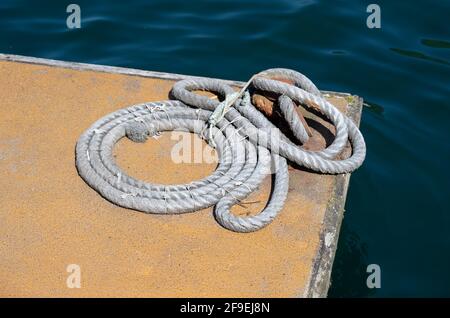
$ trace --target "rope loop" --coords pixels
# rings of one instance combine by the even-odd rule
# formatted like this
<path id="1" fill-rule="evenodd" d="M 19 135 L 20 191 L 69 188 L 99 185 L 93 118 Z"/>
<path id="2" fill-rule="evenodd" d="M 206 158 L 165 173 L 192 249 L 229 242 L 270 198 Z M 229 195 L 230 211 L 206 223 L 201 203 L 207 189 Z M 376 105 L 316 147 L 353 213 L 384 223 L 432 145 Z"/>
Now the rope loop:
<path id="1" fill-rule="evenodd" d="M 335 174 L 348 173 L 359 167 L 365 158 L 366 148 L 364 140 L 357 126 L 325 99 L 315 85 L 304 75 L 292 70 L 278 68 L 266 70 L 254 75 L 238 92 L 222 81 L 214 79 L 186 79 L 175 83 L 171 92 L 175 100 L 138 104 L 116 111 L 101 118 L 81 135 L 76 146 L 76 166 L 81 177 L 104 198 L 120 206 L 148 213 L 165 214 L 176 214 L 192 212 L 214 206 L 214 215 L 219 224 L 230 230 L 238 232 L 254 232 L 270 224 L 283 207 L 287 196 L 289 180 L 287 160 L 320 173 Z M 219 163 L 216 170 L 209 176 L 186 184 L 166 185 L 145 182 L 129 176 L 116 164 L 112 153 L 114 146 L 121 138 L 126 137 L 136 142 L 145 142 L 149 136 L 156 137 L 164 131 L 188 131 L 199 135 L 215 148 L 219 156 Z M 325 148 L 318 151 L 307 150 L 291 141 L 253 105 L 250 96 L 251 91 L 265 92 L 276 97 L 281 113 L 296 139 L 303 144 L 309 140 L 308 129 L 296 112 L 296 104 L 321 113 L 335 126 L 336 133 L 333 141 Z M 230 211 L 235 204 L 242 205 L 247 197 L 259 187 L 268 174 L 274 174 L 273 190 L 265 208 L 257 214 L 248 216 L 237 216 Z M 208 91 L 223 97 L 223 102 L 192 92 L 198 90 Z M 336 160 L 346 146 L 349 140 L 352 146 L 352 154 L 347 158 Z"/>

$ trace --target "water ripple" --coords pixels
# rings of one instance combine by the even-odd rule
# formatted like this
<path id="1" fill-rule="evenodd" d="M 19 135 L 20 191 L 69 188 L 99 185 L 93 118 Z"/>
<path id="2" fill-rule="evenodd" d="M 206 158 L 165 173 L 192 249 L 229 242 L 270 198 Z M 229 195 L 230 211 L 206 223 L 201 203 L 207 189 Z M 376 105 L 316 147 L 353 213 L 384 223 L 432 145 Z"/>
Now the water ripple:
<path id="1" fill-rule="evenodd" d="M 306 74 L 322 89 L 351 92 L 366 99 L 361 125 L 368 147 L 367 159 L 363 166 L 352 175 L 342 232 L 333 272 L 332 296 L 449 296 L 450 240 L 449 197 L 446 192 L 449 187 L 450 133 L 449 118 L 450 74 L 449 37 L 447 24 L 450 2 L 437 0 L 409 1 L 407 5 L 399 1 L 377 0 L 382 10 L 382 29 L 370 30 L 366 25 L 366 3 L 346 0 L 271 1 L 267 0 L 169 1 L 94 1 L 81 3 L 82 29 L 70 30 L 66 27 L 66 4 L 43 0 L 32 4 L 26 1 L 2 0 L 0 6 L 0 52 L 169 72 L 243 80 L 247 79 L 254 73 L 270 67 L 286 67 L 296 69 Z M 365 265 L 375 263 L 382 265 L 383 289 L 370 291 L 365 285 Z"/>

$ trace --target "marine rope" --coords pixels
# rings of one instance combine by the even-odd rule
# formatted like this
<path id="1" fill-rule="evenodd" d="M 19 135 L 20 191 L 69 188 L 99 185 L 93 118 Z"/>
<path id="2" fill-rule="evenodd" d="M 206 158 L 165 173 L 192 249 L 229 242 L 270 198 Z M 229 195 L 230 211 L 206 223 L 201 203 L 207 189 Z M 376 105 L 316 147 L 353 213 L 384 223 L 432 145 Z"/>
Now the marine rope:
<path id="1" fill-rule="evenodd" d="M 356 125 L 325 99 L 317 88 L 307 77 L 293 70 L 276 68 L 263 71 L 253 76 L 239 93 L 222 81 L 214 79 L 185 79 L 174 84 L 171 92 L 174 100 L 138 104 L 113 112 L 100 119 L 81 135 L 76 146 L 76 164 L 79 174 L 88 184 L 105 198 L 120 206 L 148 213 L 165 214 L 175 214 L 191 212 L 213 206 L 216 219 L 223 227 L 236 232 L 252 232 L 260 229 L 272 222 L 285 203 L 289 180 L 287 160 L 315 171 L 330 174 L 350 173 L 361 165 L 365 157 L 366 149 L 364 140 Z M 136 142 L 145 142 L 148 138 L 166 131 L 188 131 L 199 135 L 216 149 L 219 159 L 218 167 L 211 175 L 188 184 L 167 185 L 144 182 L 127 175 L 115 162 L 112 153 L 115 144 L 125 136 Z M 309 151 L 291 141 L 251 103 L 249 89 L 250 85 L 254 89 L 277 95 L 280 109 L 295 137 L 303 144 L 309 137 L 295 110 L 294 102 L 310 110 L 320 111 L 335 127 L 335 138 L 328 147 L 319 151 Z M 274 176 L 271 196 L 265 208 L 258 214 L 244 217 L 235 215 L 229 209 L 240 202 L 257 189 L 267 174 L 272 172 Z M 350 157 L 340 160 L 336 159 L 350 140 L 353 152 Z M 192 92 L 198 90 L 213 92 L 223 98 L 223 102 Z M 275 79 L 283 78 L 292 81 L 292 85 Z"/>

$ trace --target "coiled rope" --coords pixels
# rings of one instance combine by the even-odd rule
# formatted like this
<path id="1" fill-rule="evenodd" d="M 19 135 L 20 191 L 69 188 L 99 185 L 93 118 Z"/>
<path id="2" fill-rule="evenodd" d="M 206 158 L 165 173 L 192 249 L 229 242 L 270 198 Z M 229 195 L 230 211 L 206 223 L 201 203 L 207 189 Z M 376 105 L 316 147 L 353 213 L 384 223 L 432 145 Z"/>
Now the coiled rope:
<path id="1" fill-rule="evenodd" d="M 214 213 L 217 220 L 223 227 L 236 232 L 252 232 L 267 226 L 282 208 L 287 196 L 289 178 L 287 160 L 321 173 L 337 174 L 351 172 L 362 164 L 366 151 L 364 140 L 356 125 L 322 97 L 321 93 L 309 79 L 298 72 L 286 69 L 270 69 L 255 75 L 239 93 L 218 79 L 187 79 L 175 83 L 172 90 L 173 100 L 140 104 L 116 111 L 100 119 L 81 135 L 76 145 L 76 166 L 81 177 L 106 199 L 120 206 L 149 213 L 172 214 L 192 212 L 215 205 Z M 114 145 L 125 136 L 136 142 L 141 142 L 164 131 L 187 131 L 198 134 L 215 147 L 219 158 L 218 167 L 211 175 L 188 184 L 166 185 L 143 182 L 127 175 L 115 162 L 112 153 Z M 296 138 L 304 144 L 309 137 L 295 111 L 295 102 L 307 108 L 311 107 L 325 115 L 336 128 L 335 138 L 329 146 L 319 151 L 308 151 L 290 141 L 257 109 L 252 105 L 247 87 L 250 83 L 257 90 L 278 94 L 281 111 Z M 271 168 L 275 170 L 273 190 L 265 208 L 257 215 L 244 217 L 236 216 L 229 209 L 257 189 Z M 352 146 L 352 156 L 342 160 L 335 160 L 345 147 L 349 139 Z M 195 89 L 213 92 L 224 98 L 222 102 L 194 93 Z M 294 85 L 271 79 L 271 77 L 289 79 Z"/>

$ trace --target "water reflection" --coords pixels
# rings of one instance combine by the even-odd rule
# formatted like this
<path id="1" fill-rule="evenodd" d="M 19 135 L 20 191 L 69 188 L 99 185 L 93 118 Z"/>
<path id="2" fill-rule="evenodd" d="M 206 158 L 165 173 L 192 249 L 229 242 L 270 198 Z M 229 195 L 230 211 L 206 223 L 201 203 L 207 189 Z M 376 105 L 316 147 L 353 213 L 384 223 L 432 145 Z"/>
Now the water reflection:
<path id="1" fill-rule="evenodd" d="M 429 56 L 423 53 L 417 51 L 407 50 L 396 48 L 390 48 L 390 50 L 401 55 L 418 59 L 427 60 L 427 61 L 434 62 L 446 65 L 450 65 L 448 61 L 441 59 Z"/>

